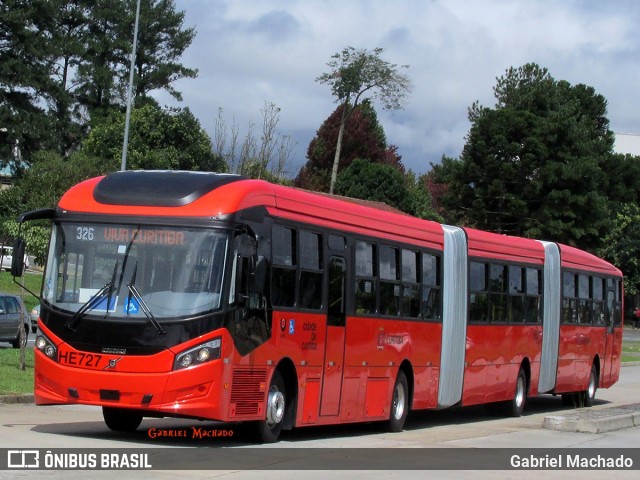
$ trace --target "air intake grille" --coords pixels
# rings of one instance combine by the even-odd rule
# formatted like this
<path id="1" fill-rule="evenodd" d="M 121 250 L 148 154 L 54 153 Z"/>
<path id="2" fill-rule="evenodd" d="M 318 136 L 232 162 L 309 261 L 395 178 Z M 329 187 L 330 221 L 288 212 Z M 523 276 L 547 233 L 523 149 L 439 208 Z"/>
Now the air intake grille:
<path id="1" fill-rule="evenodd" d="M 234 371 L 233 375 L 231 397 L 231 403 L 235 405 L 235 416 L 246 415 L 255 415 L 259 413 L 260 404 L 264 402 L 265 394 L 265 386 L 267 373 L 266 370 L 259 370 L 239 369 Z"/>

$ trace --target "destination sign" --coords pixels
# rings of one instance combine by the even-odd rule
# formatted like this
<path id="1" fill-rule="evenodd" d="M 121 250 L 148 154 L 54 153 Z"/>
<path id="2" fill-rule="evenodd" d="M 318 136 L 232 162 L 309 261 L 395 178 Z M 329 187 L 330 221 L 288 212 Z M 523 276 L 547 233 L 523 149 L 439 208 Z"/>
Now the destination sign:
<path id="1" fill-rule="evenodd" d="M 78 226 L 75 229 L 75 240 L 90 242 L 97 241 L 112 242 L 122 244 L 144 244 L 178 246 L 185 245 L 185 232 L 171 229 L 152 229 L 117 226 L 112 227 Z"/>

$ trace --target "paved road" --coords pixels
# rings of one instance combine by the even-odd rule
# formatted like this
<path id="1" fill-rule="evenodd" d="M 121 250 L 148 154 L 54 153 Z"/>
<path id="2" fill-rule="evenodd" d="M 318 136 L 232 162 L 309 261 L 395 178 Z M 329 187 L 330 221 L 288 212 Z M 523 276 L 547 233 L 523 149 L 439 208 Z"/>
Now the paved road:
<path id="1" fill-rule="evenodd" d="M 110 432 L 104 425 L 99 408 L 82 406 L 60 406 L 38 407 L 31 404 L 0 405 L 0 448 L 22 449 L 83 448 L 102 448 L 153 449 L 155 457 L 174 454 L 176 449 L 160 450 L 166 447 L 181 447 L 177 452 L 196 453 L 207 458 L 225 451 L 227 456 L 242 454 L 247 464 L 267 466 L 295 449 L 330 449 L 327 460 L 337 466 L 345 462 L 344 451 L 359 453 L 364 448 L 373 453 L 372 462 L 379 461 L 384 469 L 384 455 L 407 451 L 402 448 L 439 448 L 443 456 L 458 451 L 453 448 L 471 449 L 460 455 L 460 468 L 470 468 L 476 449 L 533 448 L 579 448 L 616 449 L 640 445 L 640 427 L 597 434 L 556 431 L 542 428 L 545 417 L 572 414 L 574 410 L 563 407 L 560 398 L 548 397 L 531 399 L 522 418 L 503 418 L 487 415 L 483 407 L 473 407 L 450 411 L 413 413 L 409 418 L 404 432 L 393 434 L 383 432 L 379 424 L 371 424 L 299 429 L 285 434 L 278 445 L 257 445 L 250 443 L 251 437 L 247 428 L 242 426 L 174 419 L 145 419 L 140 429 L 132 435 Z M 310 479 L 327 477 L 352 479 L 356 472 L 347 470 L 326 471 L 304 470 L 287 470 L 267 472 L 260 470 L 247 471 L 241 461 L 237 468 L 225 470 L 201 471 L 185 470 L 142 472 L 117 472 L 120 478 L 185 478 L 208 479 L 220 476 L 231 480 L 247 478 Z M 438 478 L 472 478 L 476 480 L 500 478 L 540 478 L 541 471 L 517 471 L 499 472 L 484 470 L 441 471 L 433 472 L 364 470 L 356 473 L 359 478 L 423 478 L 433 473 Z M 640 401 L 640 366 L 629 366 L 622 369 L 620 382 L 610 389 L 599 390 L 595 407 L 586 411 L 605 411 Z M 42 471 L 37 476 L 56 479 L 77 478 L 106 478 L 114 472 L 84 472 Z M 638 472 L 620 471 L 606 471 L 607 478 L 635 478 Z M 602 479 L 603 471 L 580 471 L 581 480 Z M 27 478 L 21 471 L 0 471 L 0 478 Z M 567 471 L 544 471 L 547 478 L 568 478 Z M 305 452 L 302 459 L 280 463 L 286 468 L 301 464 L 305 458 L 311 458 L 306 450 L 299 450 Z M 173 438 L 153 436 L 158 432 L 183 432 L 184 437 Z M 224 432 L 233 432 L 232 438 L 221 436 Z M 208 434 L 200 437 L 193 435 L 198 431 Z M 183 447 L 202 447 L 194 450 Z"/>
<path id="2" fill-rule="evenodd" d="M 130 478 L 169 479 L 184 478 L 207 479 L 222 477 L 226 480 L 275 478 L 279 480 L 327 478 L 350 479 L 357 475 L 358 479 L 403 478 L 467 478 L 475 480 L 511 478 L 574 478 L 575 472 L 552 470 L 505 471 L 471 470 L 477 449 L 534 448 L 574 448 L 617 449 L 640 446 L 640 431 L 638 427 L 601 433 L 578 433 L 542 428 L 545 418 L 572 415 L 574 410 L 563 407 L 559 398 L 548 396 L 529 400 L 524 416 L 520 418 L 504 418 L 488 415 L 483 407 L 472 407 L 454 410 L 411 413 L 404 432 L 393 434 L 383 432 L 379 424 L 364 424 L 332 427 L 302 428 L 283 434 L 282 441 L 276 445 L 254 445 L 247 426 L 174 419 L 145 419 L 140 429 L 132 434 L 114 433 L 105 427 L 99 408 L 82 406 L 59 406 L 37 407 L 32 404 L 16 404 L 0 405 L 0 448 L 22 449 L 89 448 L 125 448 L 134 451 L 151 448 L 156 458 L 171 454 L 176 449 L 162 450 L 167 447 L 178 447 L 178 452 L 195 452 L 206 458 L 224 451 L 228 457 L 241 451 L 247 461 L 229 470 L 199 470 L 92 472 L 38 471 L 38 477 L 58 479 L 77 478 Z M 333 456 L 329 455 L 326 460 L 329 467 L 344 465 L 344 452 L 362 452 L 348 449 L 370 449 L 372 466 L 378 461 L 384 469 L 384 456 L 404 452 L 403 448 L 435 449 L 444 457 L 459 448 L 467 449 L 459 456 L 460 470 L 426 471 L 365 470 L 356 472 L 348 470 L 323 471 L 307 470 L 284 470 L 278 471 L 248 470 L 250 465 L 269 465 L 293 449 L 313 449 L 317 448 L 338 452 Z M 620 380 L 612 389 L 598 390 L 595 408 L 585 410 L 607 416 L 613 410 L 640 403 L 640 366 L 623 366 Z M 618 471 L 579 471 L 580 480 L 610 478 L 636 478 L 638 472 Z M 32 478 L 33 474 L 16 471 L 0 471 L 0 478 Z M 183 438 L 154 436 L 158 431 L 183 433 Z M 625 340 L 640 336 L 640 330 L 630 331 L 626 329 Z M 298 459 L 298 463 L 286 461 L 279 464 L 292 469 L 303 460 Z M 199 436 L 194 431 L 209 434 Z M 233 432 L 231 437 L 221 435 Z M 187 450 L 183 447 L 201 447 Z"/>

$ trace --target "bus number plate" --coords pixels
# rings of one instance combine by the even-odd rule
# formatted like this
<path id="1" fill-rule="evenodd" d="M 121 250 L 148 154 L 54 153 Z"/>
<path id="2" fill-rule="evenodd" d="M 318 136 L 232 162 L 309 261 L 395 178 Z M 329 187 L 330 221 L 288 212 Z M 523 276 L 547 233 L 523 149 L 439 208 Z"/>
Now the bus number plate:
<path id="1" fill-rule="evenodd" d="M 61 351 L 59 354 L 59 362 L 66 365 L 81 367 L 96 368 L 100 368 L 100 362 L 104 355 L 90 353 L 67 351 Z"/>

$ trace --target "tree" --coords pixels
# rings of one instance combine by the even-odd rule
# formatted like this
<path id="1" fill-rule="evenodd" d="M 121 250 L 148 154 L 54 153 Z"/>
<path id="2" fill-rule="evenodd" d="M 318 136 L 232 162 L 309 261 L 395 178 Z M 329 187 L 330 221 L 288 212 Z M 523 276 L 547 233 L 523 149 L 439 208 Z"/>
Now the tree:
<path id="1" fill-rule="evenodd" d="M 378 121 L 377 115 L 369 100 L 365 99 L 352 112 L 346 120 L 343 137 L 341 142 L 342 148 L 339 164 L 340 171 L 348 167 L 355 158 L 366 159 L 375 163 L 389 164 L 404 172 L 404 167 L 394 145 L 387 147 L 385 131 Z M 335 158 L 335 148 L 345 105 L 339 105 L 336 109 L 323 123 L 310 143 L 307 152 L 307 162 L 300 170 L 294 182 L 296 186 L 316 191 L 330 192 L 330 179 L 333 162 Z"/>
<path id="2" fill-rule="evenodd" d="M 602 242 L 602 247 L 598 250 L 598 254 L 612 263 L 622 270 L 625 276 L 624 281 L 626 295 L 636 295 L 640 293 L 640 258 L 638 254 L 638 245 L 640 245 L 640 207 L 635 203 L 625 203 L 620 209 L 612 223 L 609 231 Z"/>
<path id="3" fill-rule="evenodd" d="M 7 218 L 15 218 L 22 212 L 36 209 L 54 207 L 64 192 L 73 185 L 79 182 L 101 174 L 107 173 L 101 159 L 75 152 L 69 159 L 65 159 L 55 152 L 37 152 L 33 157 L 33 164 L 13 186 L 0 192 L 0 217 Z"/>
<path id="4" fill-rule="evenodd" d="M 58 153 L 42 151 L 34 154 L 32 165 L 17 182 L 13 187 L 0 191 L 0 223 L 5 231 L 14 239 L 17 234 L 17 225 L 16 218 L 21 212 L 42 208 L 55 207 L 63 194 L 73 185 L 87 179 L 106 173 L 100 159 L 94 158 L 78 153 L 73 154 L 67 159 L 63 159 Z M 27 251 L 35 257 L 38 264 L 43 265 L 45 261 L 50 229 L 48 225 L 43 226 L 32 222 L 28 222 L 23 227 L 23 233 L 27 243 Z"/>
<path id="5" fill-rule="evenodd" d="M 405 184 L 409 193 L 410 205 L 408 213 L 416 217 L 439 222 L 443 222 L 443 217 L 439 214 L 434 206 L 434 202 L 429 187 L 429 179 L 428 175 L 422 175 L 417 177 L 411 170 L 405 174 Z"/>
<path id="6" fill-rule="evenodd" d="M 339 166 L 343 137 L 347 119 L 358 105 L 363 96 L 370 93 L 381 102 L 385 109 L 401 109 L 401 102 L 409 91 L 410 83 L 408 77 L 399 69 L 407 69 L 408 65 L 397 66 L 381 59 L 383 48 L 376 48 L 372 51 L 348 47 L 333 55 L 331 61 L 327 63 L 331 70 L 323 74 L 316 79 L 319 83 L 328 84 L 337 102 L 341 104 L 342 108 L 334 158 L 331 172 L 330 193 L 333 193 Z"/>
<path id="7" fill-rule="evenodd" d="M 447 183 L 447 192 L 443 200 L 454 221 L 497 232 L 554 240 L 592 250 L 597 247 L 608 222 L 607 198 L 602 188 L 606 177 L 603 168 L 612 151 L 613 137 L 606 114 L 606 100 L 592 88 L 581 84 L 573 86 L 567 82 L 554 80 L 546 70 L 534 64 L 528 64 L 517 69 L 510 68 L 504 77 L 498 78 L 494 91 L 497 101 L 494 108 L 481 107 L 476 101 L 469 110 L 470 131 L 460 159 L 452 159 L 434 167 L 436 181 Z"/>
<path id="8" fill-rule="evenodd" d="M 441 219 L 432 208 L 430 195 L 423 177 L 417 178 L 413 172 L 403 173 L 392 165 L 372 162 L 364 159 L 354 159 L 349 166 L 339 173 L 336 183 L 336 193 L 348 197 L 383 203 L 410 215 L 420 218 L 440 221 Z"/>
<path id="9" fill-rule="evenodd" d="M 195 37 L 196 33 L 194 27 L 184 29 L 185 11 L 176 11 L 174 0 L 147 0 L 142 2 L 141 6 L 138 45 L 135 66 L 136 79 L 134 92 L 136 97 L 142 97 L 155 90 L 164 89 L 177 100 L 182 101 L 182 94 L 172 86 L 175 81 L 186 78 L 196 78 L 198 71 L 181 65 L 178 60 L 190 45 Z M 128 32 L 133 38 L 134 13 L 136 0 L 129 0 L 129 17 Z M 128 68 L 125 77 L 120 76 L 120 85 L 126 85 L 128 81 Z"/>
<path id="10" fill-rule="evenodd" d="M 86 38 L 87 51 L 80 64 L 77 78 L 80 103 L 90 112 L 105 114 L 110 107 L 124 104 L 129 80 L 130 56 L 134 28 L 136 0 L 101 0 L 97 2 L 89 2 L 89 17 L 88 34 Z M 172 85 L 177 79 L 197 77 L 197 70 L 187 68 L 176 61 L 196 37 L 194 28 L 183 29 L 184 12 L 175 10 L 174 0 L 142 0 L 141 6 L 139 32 L 134 75 L 134 97 L 139 98 L 156 89 L 166 89 L 176 100 L 181 100 L 181 94 Z"/>
<path id="11" fill-rule="evenodd" d="M 12 159 L 14 169 L 20 173 L 19 155 L 11 155 L 17 145 L 23 160 L 29 164 L 33 152 L 44 149 L 54 149 L 66 157 L 77 149 L 89 130 L 90 123 L 108 115 L 111 109 L 123 109 L 128 85 L 136 0 L 8 0 L 0 4 L 0 90 L 0 127 L 4 129 L 0 135 L 0 159 Z M 142 0 L 140 28 L 134 80 L 134 93 L 138 99 L 146 97 L 153 90 L 164 89 L 179 100 L 182 95 L 172 86 L 176 80 L 196 77 L 197 71 L 182 65 L 178 60 L 195 37 L 194 28 L 183 28 L 184 12 L 176 11 L 173 0 Z"/>
<path id="12" fill-rule="evenodd" d="M 295 144 L 290 136 L 280 134 L 277 129 L 280 118 L 280 108 L 274 103 L 265 101 L 264 107 L 261 111 L 262 117 L 262 127 L 261 136 L 257 136 L 254 130 L 255 125 L 252 121 L 248 127 L 246 134 L 241 143 L 239 137 L 239 126 L 234 122 L 229 126 L 223 116 L 223 111 L 219 108 L 218 117 L 214 123 L 214 152 L 226 161 L 230 171 L 253 178 L 261 178 L 280 183 L 286 182 L 285 177 L 287 165 L 291 157 Z"/>
<path id="13" fill-rule="evenodd" d="M 411 213 L 413 205 L 411 195 L 405 183 L 405 179 L 401 172 L 391 166 L 378 163 L 373 163 L 364 159 L 354 159 L 349 166 L 338 175 L 335 188 L 335 193 L 349 197 L 385 203 L 404 212 Z"/>
<path id="14" fill-rule="evenodd" d="M 613 153 L 615 154 L 605 156 L 602 169 L 605 175 L 605 183 L 603 186 L 603 190 L 607 195 L 609 203 L 609 208 L 611 212 L 619 212 L 623 204 L 630 203 L 640 204 L 640 156 Z"/>
<path id="15" fill-rule="evenodd" d="M 213 152 L 210 138 L 189 109 L 175 109 L 164 110 L 153 104 L 149 103 L 132 111 L 127 163 L 129 169 L 172 169 L 225 172 L 227 169 L 224 160 Z M 111 112 L 110 116 L 95 126 L 82 146 L 81 152 L 90 157 L 98 157 L 104 159 L 104 165 L 108 171 L 116 171 L 120 165 L 124 131 L 125 115 L 120 112 Z"/>
<path id="16" fill-rule="evenodd" d="M 50 45 L 46 36 L 48 8 L 46 0 L 7 0 L 0 3 L 0 83 L 0 167 L 4 167 L 8 162 L 14 172 L 19 174 L 22 169 L 21 159 L 28 159 L 32 152 L 49 145 L 51 140 L 52 120 L 42 102 L 51 86 L 49 57 L 51 53 Z"/>
<path id="17" fill-rule="evenodd" d="M 87 50 L 86 46 L 89 42 L 90 8 L 91 3 L 86 0 L 50 0 L 47 4 L 50 8 L 48 17 L 47 28 L 51 51 L 51 72 L 52 86 L 50 90 L 50 96 L 49 105 L 56 122 L 55 130 L 57 139 L 56 150 L 61 154 L 66 156 L 76 149 L 79 143 L 85 135 L 87 130 L 82 112 L 77 103 L 74 93 L 76 86 L 76 77 L 73 73 L 81 66 Z"/>

